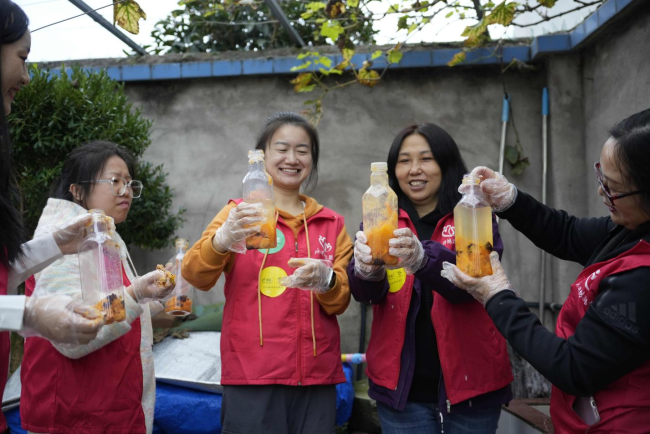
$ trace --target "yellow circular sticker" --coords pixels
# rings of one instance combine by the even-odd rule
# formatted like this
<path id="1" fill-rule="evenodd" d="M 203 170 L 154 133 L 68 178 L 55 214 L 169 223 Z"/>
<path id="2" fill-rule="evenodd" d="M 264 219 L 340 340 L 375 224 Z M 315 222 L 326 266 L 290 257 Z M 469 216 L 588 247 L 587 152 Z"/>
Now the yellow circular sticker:
<path id="1" fill-rule="evenodd" d="M 283 286 L 277 281 L 281 278 L 287 276 L 287 274 L 283 269 L 279 267 L 272 266 L 264 269 L 262 271 L 260 279 L 261 293 L 269 297 L 276 297 L 282 294 L 287 288 Z"/>
<path id="2" fill-rule="evenodd" d="M 397 291 L 401 290 L 406 281 L 406 271 L 402 268 L 398 268 L 400 269 L 387 270 L 387 276 L 389 284 L 389 291 L 392 293 L 399 292 Z"/>

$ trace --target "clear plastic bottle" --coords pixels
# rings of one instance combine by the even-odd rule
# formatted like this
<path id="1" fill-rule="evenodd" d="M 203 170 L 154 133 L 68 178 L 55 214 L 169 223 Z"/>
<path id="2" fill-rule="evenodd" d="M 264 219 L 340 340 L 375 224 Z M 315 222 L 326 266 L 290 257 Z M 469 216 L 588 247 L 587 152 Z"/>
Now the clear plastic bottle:
<path id="1" fill-rule="evenodd" d="M 124 302 L 124 290 L 122 264 L 119 245 L 115 240 L 111 229 L 112 225 L 112 218 L 105 215 L 103 210 L 88 210 L 92 217 L 92 223 L 85 228 L 85 238 L 79 248 L 79 260 L 81 280 L 82 296 L 83 300 L 92 304 L 103 313 L 106 324 L 124 321 L 126 317 Z"/>
<path id="2" fill-rule="evenodd" d="M 387 163 L 377 162 L 371 164 L 371 186 L 364 194 L 362 199 L 363 219 L 363 228 L 368 240 L 368 245 L 371 250 L 374 265 L 394 265 L 398 264 L 398 258 L 389 254 L 389 240 L 394 237 L 393 233 L 398 227 L 398 205 L 397 196 L 388 184 Z"/>
<path id="3" fill-rule="evenodd" d="M 493 249 L 492 214 L 492 210 L 480 193 L 479 188 L 480 179 L 468 174 L 463 177 L 462 184 L 470 186 L 454 209 L 455 240 L 456 254 L 456 264 L 461 271 L 473 277 L 480 277 L 493 274 L 489 256 Z"/>
<path id="4" fill-rule="evenodd" d="M 265 249 L 277 247 L 276 231 L 275 208 L 272 179 L 265 170 L 264 161 L 264 150 L 248 150 L 249 170 L 243 181 L 243 200 L 247 203 L 262 203 L 267 212 L 266 216 L 267 220 L 262 223 L 260 231 L 254 235 L 246 239 L 246 249 Z"/>
<path id="5" fill-rule="evenodd" d="M 192 313 L 192 307 L 193 287 L 182 277 L 181 268 L 183 258 L 189 246 L 188 240 L 181 238 L 175 239 L 176 255 L 170 261 L 172 264 L 171 272 L 176 276 L 176 285 L 171 298 L 165 302 L 165 312 L 174 316 L 186 316 Z"/>

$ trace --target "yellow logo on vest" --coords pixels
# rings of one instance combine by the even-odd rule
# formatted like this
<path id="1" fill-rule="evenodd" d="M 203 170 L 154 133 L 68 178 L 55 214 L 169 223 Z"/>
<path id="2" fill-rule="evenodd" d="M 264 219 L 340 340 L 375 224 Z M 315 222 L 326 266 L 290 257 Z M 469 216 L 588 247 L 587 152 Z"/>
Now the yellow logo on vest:
<path id="1" fill-rule="evenodd" d="M 287 273 L 280 267 L 271 266 L 263 269 L 260 278 L 260 289 L 263 294 L 269 297 L 276 297 L 282 294 L 287 289 L 278 282 L 280 278 L 287 277 Z"/>
<path id="2" fill-rule="evenodd" d="M 406 271 L 402 268 L 398 268 L 400 269 L 387 270 L 387 277 L 389 284 L 389 292 L 394 293 L 400 291 L 404 285 L 406 281 Z"/>

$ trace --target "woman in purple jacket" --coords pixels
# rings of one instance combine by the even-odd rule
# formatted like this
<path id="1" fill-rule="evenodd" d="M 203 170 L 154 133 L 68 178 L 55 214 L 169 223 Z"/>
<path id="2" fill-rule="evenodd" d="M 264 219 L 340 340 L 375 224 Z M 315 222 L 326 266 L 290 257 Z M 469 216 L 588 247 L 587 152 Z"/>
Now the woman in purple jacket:
<path id="1" fill-rule="evenodd" d="M 487 315 L 481 314 L 482 306 L 439 275 L 443 260 L 455 263 L 453 209 L 461 197 L 457 190 L 467 170 L 456 144 L 450 135 L 439 126 L 428 123 L 409 126 L 401 131 L 394 140 L 388 155 L 389 184 L 399 197 L 400 228 L 394 232 L 389 253 L 400 258 L 399 269 L 391 270 L 372 264 L 366 236 L 361 230 L 356 236 L 354 258 L 348 267 L 351 291 L 356 301 L 373 304 L 373 325 L 367 356 L 370 397 L 376 400 L 383 433 L 418 433 L 450 433 L 494 433 L 497 428 L 501 406 L 512 398 L 510 385 L 512 378 L 505 341 L 499 337 Z M 503 247 L 495 222 L 494 229 L 494 249 L 501 253 Z"/>

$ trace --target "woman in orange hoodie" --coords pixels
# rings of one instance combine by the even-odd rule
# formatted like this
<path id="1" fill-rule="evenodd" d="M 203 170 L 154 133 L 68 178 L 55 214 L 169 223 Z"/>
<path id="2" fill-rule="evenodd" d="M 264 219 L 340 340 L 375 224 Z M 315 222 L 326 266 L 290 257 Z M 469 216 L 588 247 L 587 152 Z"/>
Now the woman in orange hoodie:
<path id="1" fill-rule="evenodd" d="M 256 148 L 265 151 L 265 169 L 273 180 L 277 226 L 277 248 L 243 251 L 240 244 L 247 237 L 259 231 L 266 216 L 261 204 L 246 204 L 239 199 L 230 201 L 216 216 L 184 259 L 182 272 L 187 281 L 203 291 L 212 288 L 221 274 L 225 273 L 225 303 L 221 338 L 222 382 L 224 389 L 221 418 L 224 433 L 249 433 L 254 432 L 331 434 L 335 425 L 336 401 L 335 384 L 344 382 L 340 351 L 340 333 L 336 317 L 344 312 L 350 300 L 346 268 L 352 254 L 352 244 L 345 227 L 343 217 L 300 192 L 301 187 L 316 184 L 319 153 L 318 132 L 304 118 L 292 113 L 278 113 L 267 121 L 258 138 Z"/>

